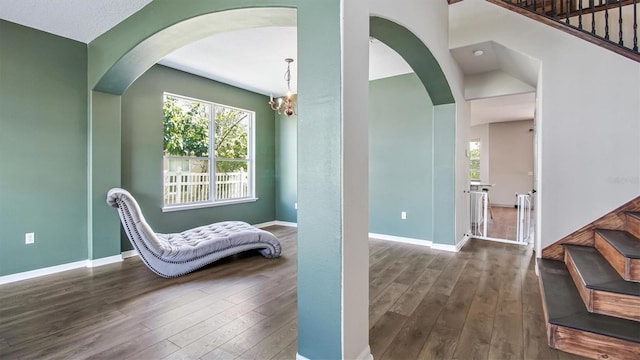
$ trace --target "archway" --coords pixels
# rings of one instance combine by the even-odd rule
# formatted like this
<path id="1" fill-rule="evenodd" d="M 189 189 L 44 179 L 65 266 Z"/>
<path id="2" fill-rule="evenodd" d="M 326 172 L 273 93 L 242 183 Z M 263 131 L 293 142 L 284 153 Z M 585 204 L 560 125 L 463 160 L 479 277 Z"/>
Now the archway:
<path id="1" fill-rule="evenodd" d="M 357 8 L 355 3 L 348 4 L 350 16 L 343 17 L 340 2 L 248 1 L 239 5 L 230 1 L 200 2 L 187 6 L 174 2 L 154 2 L 89 45 L 89 186 L 90 190 L 89 217 L 90 259 L 118 254 L 119 248 L 119 228 L 113 212 L 104 205 L 104 189 L 120 185 L 120 153 L 112 150 L 121 148 L 120 131 L 120 96 L 132 82 L 164 55 L 185 44 L 213 33 L 246 27 L 289 24 L 296 13 L 298 23 L 300 96 L 299 101 L 299 138 L 304 147 L 299 149 L 299 188 L 298 302 L 299 316 L 299 354 L 309 358 L 354 358 L 368 352 L 368 337 L 366 296 L 367 288 L 368 261 L 352 258 L 353 250 L 366 257 L 367 238 L 366 175 L 358 175 L 353 167 L 366 162 L 366 154 L 354 135 L 366 133 L 366 119 L 356 119 L 359 110 L 366 105 L 366 71 L 358 61 L 366 55 L 368 13 Z M 441 216 L 450 216 L 438 231 L 453 241 L 454 225 L 453 171 L 454 167 L 455 113 L 451 92 L 441 69 L 425 45 L 407 29 L 381 18 L 371 18 L 372 34 L 398 51 L 416 70 L 428 90 L 434 96 L 436 129 L 439 133 L 439 160 L 433 170 L 438 173 L 433 184 L 451 190 L 439 192 L 445 209 Z M 344 246 L 346 237 L 358 245 L 347 252 Z M 345 273 L 355 274 L 348 279 L 355 287 L 343 286 Z M 266 16 L 266 10 L 281 14 L 274 19 Z M 235 23 L 225 20 L 224 15 L 231 15 Z M 350 322 L 344 319 L 342 314 L 351 314 Z M 394 36 L 386 39 L 386 32 Z M 343 41 L 357 45 L 350 47 Z"/>

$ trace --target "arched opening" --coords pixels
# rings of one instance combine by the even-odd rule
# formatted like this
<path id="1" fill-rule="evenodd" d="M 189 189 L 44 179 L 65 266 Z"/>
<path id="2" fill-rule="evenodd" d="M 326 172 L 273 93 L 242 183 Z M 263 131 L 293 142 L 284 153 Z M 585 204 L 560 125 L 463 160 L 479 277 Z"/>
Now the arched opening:
<path id="1" fill-rule="evenodd" d="M 366 213 L 366 209 L 343 207 L 342 171 L 344 164 L 341 102 L 343 98 L 340 37 L 340 8 L 329 5 L 307 2 L 298 5 L 297 15 L 298 25 L 300 80 L 306 86 L 300 87 L 299 122 L 307 124 L 297 133 L 305 149 L 300 149 L 298 182 L 307 185 L 300 187 L 299 202 L 300 207 L 299 232 L 298 263 L 305 265 L 298 268 L 299 347 L 301 355 L 336 359 L 344 351 L 342 342 L 349 342 L 348 337 L 341 333 L 346 289 L 342 288 L 343 271 L 347 272 L 342 250 L 345 218 L 343 213 Z M 186 13 L 176 5 L 154 3 L 90 44 L 89 83 L 90 99 L 89 139 L 90 215 L 90 258 L 99 258 L 119 252 L 119 242 L 113 243 L 114 238 L 119 239 L 118 222 L 111 210 L 104 207 L 102 198 L 105 188 L 121 185 L 121 154 L 103 150 L 122 147 L 120 120 L 121 112 L 121 94 L 143 73 L 160 58 L 182 45 L 212 33 L 230 30 L 234 26 L 249 27 L 258 24 L 289 25 L 296 11 L 289 8 L 292 4 L 284 2 L 261 3 L 259 8 L 244 4 L 245 9 L 235 9 L 233 4 L 214 5 L 202 4 Z M 442 70 L 428 48 L 407 29 L 385 19 L 375 17 L 370 20 L 371 34 L 401 54 L 414 69 L 434 101 L 434 146 L 433 187 L 439 189 L 433 203 L 441 210 L 434 218 L 434 241 L 455 245 L 454 191 L 455 111 L 453 96 Z M 229 24 L 222 15 L 256 12 L 251 21 Z M 272 5 L 282 16 L 275 20 L 256 14 Z M 360 304 L 368 299 L 358 299 L 353 304 L 366 314 L 366 307 Z"/>

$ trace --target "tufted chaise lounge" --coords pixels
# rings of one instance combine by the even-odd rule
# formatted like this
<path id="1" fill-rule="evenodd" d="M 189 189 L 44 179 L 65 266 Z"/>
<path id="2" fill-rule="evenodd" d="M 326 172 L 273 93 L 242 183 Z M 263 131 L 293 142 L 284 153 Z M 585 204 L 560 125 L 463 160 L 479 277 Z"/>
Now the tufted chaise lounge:
<path id="1" fill-rule="evenodd" d="M 133 246 L 145 264 L 158 275 L 168 278 L 186 274 L 222 258 L 248 250 L 257 249 L 265 258 L 278 258 L 281 253 L 280 243 L 273 234 L 239 221 L 228 221 L 202 226 L 179 233 L 163 234 L 154 232 L 146 221 L 137 202 L 128 191 L 118 188 L 112 188 L 107 195 L 107 203 L 111 206 L 117 208 L 123 228 Z"/>

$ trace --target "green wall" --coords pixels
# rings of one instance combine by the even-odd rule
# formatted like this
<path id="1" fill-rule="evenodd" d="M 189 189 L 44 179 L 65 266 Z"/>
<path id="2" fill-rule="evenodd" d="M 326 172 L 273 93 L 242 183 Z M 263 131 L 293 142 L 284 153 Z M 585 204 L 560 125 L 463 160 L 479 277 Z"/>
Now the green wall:
<path id="1" fill-rule="evenodd" d="M 432 212 L 433 204 L 433 170 L 433 106 L 424 86 L 416 74 L 412 73 L 370 82 L 369 91 L 370 137 L 369 180 L 370 184 L 369 211 L 369 230 L 373 233 L 428 240 L 433 240 Z M 401 220 L 401 211 L 407 212 L 407 220 Z"/>
<path id="2" fill-rule="evenodd" d="M 174 232 L 218 221 L 231 220 L 240 220 L 255 224 L 275 220 L 275 124 L 274 112 L 268 107 L 268 97 L 162 66 L 156 65 L 140 77 L 127 91 L 122 97 L 122 185 L 137 198 L 148 222 L 157 232 Z M 161 212 L 162 204 L 162 156 L 163 148 L 162 105 L 164 91 L 255 111 L 256 115 L 256 196 L 260 199 L 255 202 L 165 213 Z M 123 237 L 123 249 L 131 249 L 128 241 Z"/>
<path id="3" fill-rule="evenodd" d="M 288 117 L 284 114 L 276 115 L 276 203 L 276 220 L 295 223 L 297 222 L 297 211 L 294 206 L 297 201 L 297 116 L 295 115 Z"/>
<path id="4" fill-rule="evenodd" d="M 369 163 L 370 190 L 369 205 L 369 231 L 373 233 L 427 240 L 433 240 L 433 147 L 434 108 L 427 92 L 417 76 L 413 73 L 372 81 L 370 82 L 369 91 L 369 137 L 370 154 Z M 277 219 L 282 221 L 297 222 L 297 215 L 294 205 L 297 200 L 297 118 L 293 116 L 289 118 L 283 115 L 276 119 L 277 139 Z M 401 220 L 400 212 L 407 211 L 407 220 Z M 402 106 L 392 106 L 388 104 L 402 104 Z"/>
<path id="5" fill-rule="evenodd" d="M 0 161 L 0 276 L 88 259 L 87 236 L 87 46 L 81 43 L 0 20 L 0 153 L 2 157 Z M 25 232 L 35 232 L 35 244 L 24 245 Z"/>

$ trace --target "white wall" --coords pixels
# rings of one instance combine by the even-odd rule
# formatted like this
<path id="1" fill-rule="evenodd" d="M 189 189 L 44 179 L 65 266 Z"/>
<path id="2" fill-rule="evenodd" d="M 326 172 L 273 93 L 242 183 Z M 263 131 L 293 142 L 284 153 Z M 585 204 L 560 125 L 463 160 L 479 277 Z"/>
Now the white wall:
<path id="1" fill-rule="evenodd" d="M 516 94 L 533 92 L 536 90 L 532 86 L 500 70 L 465 76 L 465 98 L 468 100 Z"/>
<path id="2" fill-rule="evenodd" d="M 468 188 L 468 160 L 465 155 L 465 151 L 468 147 L 469 111 L 469 105 L 464 99 L 463 76 L 457 64 L 449 52 L 449 14 L 450 8 L 446 1 L 425 0 L 370 0 L 370 8 L 371 14 L 397 22 L 407 28 L 423 41 L 438 61 L 449 83 L 456 102 L 457 119 L 456 128 L 456 241 L 460 241 L 469 230 L 469 196 L 462 191 Z"/>
<path id="3" fill-rule="evenodd" d="M 533 130 L 533 120 L 502 122 L 489 124 L 490 142 L 490 151 L 489 172 L 491 179 L 491 183 L 495 184 L 490 191 L 490 200 L 493 206 L 506 206 L 510 207 L 516 204 L 516 193 L 524 194 L 531 190 L 533 186 Z"/>
<path id="4" fill-rule="evenodd" d="M 538 145 L 537 204 L 540 216 L 537 236 L 545 247 L 640 194 L 640 69 L 640 64 L 561 31 L 482 0 L 467 0 L 450 6 L 450 44 L 452 48 L 493 40 L 507 47 L 534 57 L 541 61 L 541 72 L 538 93 L 540 104 L 536 117 Z"/>

